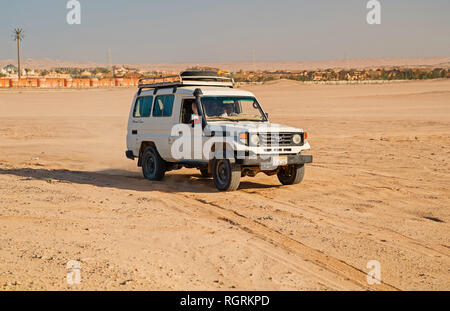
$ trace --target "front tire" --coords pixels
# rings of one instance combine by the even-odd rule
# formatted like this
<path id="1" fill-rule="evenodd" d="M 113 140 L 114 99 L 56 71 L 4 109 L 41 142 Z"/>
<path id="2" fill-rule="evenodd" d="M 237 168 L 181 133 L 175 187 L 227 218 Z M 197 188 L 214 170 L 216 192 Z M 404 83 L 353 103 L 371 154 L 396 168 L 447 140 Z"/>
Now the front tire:
<path id="1" fill-rule="evenodd" d="M 303 179 L 305 172 L 305 165 L 303 164 L 301 165 L 290 165 L 287 167 L 280 170 L 277 175 L 280 182 L 284 185 L 291 185 L 300 183 Z"/>
<path id="2" fill-rule="evenodd" d="M 241 175 L 241 169 L 239 165 L 233 164 L 227 159 L 214 159 L 213 164 L 213 177 L 214 183 L 216 187 L 219 191 L 234 191 L 239 187 Z"/>
<path id="3" fill-rule="evenodd" d="M 145 149 L 142 156 L 142 171 L 145 178 L 149 180 L 156 181 L 162 180 L 165 174 L 166 170 L 166 164 L 157 151 L 155 147 L 151 146 Z"/>

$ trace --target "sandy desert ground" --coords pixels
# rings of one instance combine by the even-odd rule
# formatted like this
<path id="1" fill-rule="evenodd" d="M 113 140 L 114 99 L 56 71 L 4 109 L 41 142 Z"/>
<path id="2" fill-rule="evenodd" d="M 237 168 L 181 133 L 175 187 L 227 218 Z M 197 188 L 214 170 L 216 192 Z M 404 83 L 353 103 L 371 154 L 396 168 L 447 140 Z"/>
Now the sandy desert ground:
<path id="1" fill-rule="evenodd" d="M 225 289 L 256 290 L 450 290 L 450 80 L 369 85 L 304 85 L 291 80 L 246 87 L 257 95 L 273 121 L 301 127 L 308 131 L 314 163 L 308 166 L 303 184 L 281 188 L 276 177 L 259 175 L 255 178 L 244 178 L 238 191 L 231 193 L 217 193 L 210 179 L 203 179 L 196 170 L 185 169 L 167 174 L 164 182 L 151 182 L 143 179 L 136 163 L 124 157 L 127 116 L 134 89 L 62 90 L 0 90 L 0 290 L 110 289 L 115 290 L 206 290 Z M 369 286 L 366 281 L 366 265 L 369 260 L 378 260 L 381 264 L 382 284 Z M 81 284 L 69 286 L 66 282 L 66 265 L 69 260 L 81 261 Z"/>

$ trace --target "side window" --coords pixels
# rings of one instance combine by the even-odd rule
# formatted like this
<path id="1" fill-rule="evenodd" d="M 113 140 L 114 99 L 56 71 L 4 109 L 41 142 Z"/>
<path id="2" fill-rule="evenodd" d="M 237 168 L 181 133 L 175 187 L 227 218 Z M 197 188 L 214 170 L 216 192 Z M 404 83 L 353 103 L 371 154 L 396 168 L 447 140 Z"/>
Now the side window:
<path id="1" fill-rule="evenodd" d="M 134 109 L 133 116 L 137 118 L 142 117 L 149 117 L 150 115 L 152 105 L 153 97 L 154 96 L 148 96 L 144 97 L 139 97 L 136 102 Z"/>
<path id="2" fill-rule="evenodd" d="M 174 100 L 174 95 L 159 95 L 161 96 L 156 96 L 155 100 L 155 104 L 153 110 L 153 116 L 156 117 L 167 117 L 172 115 L 173 104 Z"/>
<path id="3" fill-rule="evenodd" d="M 184 99 L 183 101 L 180 118 L 180 122 L 183 123 L 187 124 L 191 124 L 191 120 L 193 112 L 192 108 L 192 104 L 196 101 L 193 99 Z"/>

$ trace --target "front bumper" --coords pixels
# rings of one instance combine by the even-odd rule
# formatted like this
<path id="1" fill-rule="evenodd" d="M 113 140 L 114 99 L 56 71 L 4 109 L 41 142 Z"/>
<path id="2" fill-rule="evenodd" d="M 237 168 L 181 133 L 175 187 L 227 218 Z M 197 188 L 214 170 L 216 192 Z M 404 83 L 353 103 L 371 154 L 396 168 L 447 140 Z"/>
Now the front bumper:
<path id="1" fill-rule="evenodd" d="M 236 163 L 247 166 L 255 166 L 260 165 L 266 163 L 271 163 L 272 161 L 272 156 L 268 156 L 260 157 L 262 156 L 258 156 L 254 157 L 245 159 L 240 159 L 236 160 Z M 287 165 L 298 165 L 302 164 L 311 163 L 313 162 L 313 158 L 312 155 L 305 155 L 297 154 L 295 155 L 286 155 L 287 159 Z"/>
<path id="2" fill-rule="evenodd" d="M 128 159 L 134 160 L 134 158 L 135 158 L 132 150 L 127 150 L 125 153 L 125 154 Z"/>

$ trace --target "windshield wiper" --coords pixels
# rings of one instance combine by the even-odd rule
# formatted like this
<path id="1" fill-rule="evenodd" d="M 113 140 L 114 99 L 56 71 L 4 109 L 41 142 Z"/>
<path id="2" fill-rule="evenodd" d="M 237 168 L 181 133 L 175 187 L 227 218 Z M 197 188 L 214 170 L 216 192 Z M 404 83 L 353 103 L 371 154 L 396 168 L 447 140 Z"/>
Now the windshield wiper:
<path id="1" fill-rule="evenodd" d="M 264 120 L 250 119 L 238 119 L 238 121 L 251 121 L 260 122 L 264 122 Z"/>
<path id="2" fill-rule="evenodd" d="M 209 119 L 209 121 L 214 121 L 214 119 L 220 119 L 230 121 L 236 122 L 240 120 L 238 120 L 226 117 L 222 117 L 218 116 L 216 117 L 212 117 L 214 118 Z M 208 119 L 207 120 L 208 122 Z"/>

